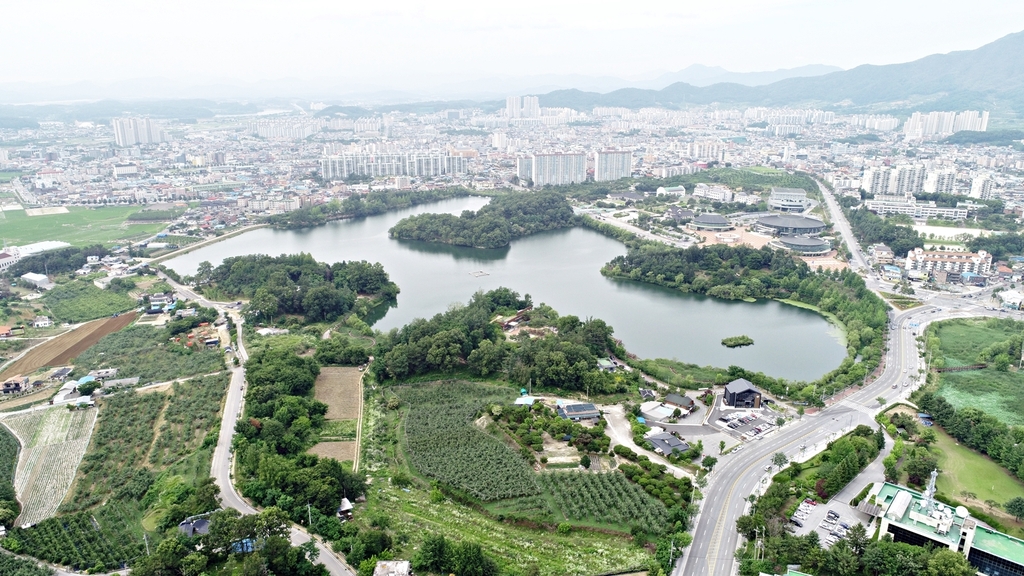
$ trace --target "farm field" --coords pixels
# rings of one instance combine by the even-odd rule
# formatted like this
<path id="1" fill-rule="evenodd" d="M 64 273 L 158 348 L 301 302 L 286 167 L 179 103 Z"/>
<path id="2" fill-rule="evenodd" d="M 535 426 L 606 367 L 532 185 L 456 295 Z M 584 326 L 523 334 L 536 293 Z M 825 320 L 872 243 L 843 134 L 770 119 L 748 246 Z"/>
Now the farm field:
<path id="1" fill-rule="evenodd" d="M 165 222 L 128 223 L 128 216 L 141 210 L 136 206 L 108 206 L 99 208 L 76 207 L 68 207 L 69 213 L 37 216 L 28 216 L 21 210 L 4 212 L 5 219 L 3 220 L 4 236 L 9 243 L 19 245 L 48 240 L 63 241 L 78 246 L 100 243 L 106 244 L 141 240 L 162 230 L 167 226 Z"/>
<path id="2" fill-rule="evenodd" d="M 345 367 L 322 367 L 316 381 L 314 394 L 315 399 L 325 403 L 329 407 L 325 417 L 329 420 L 340 420 L 357 418 L 359 414 L 360 388 L 359 382 L 362 375 L 357 368 Z"/>
<path id="3" fill-rule="evenodd" d="M 19 524 L 40 522 L 54 514 L 67 493 L 89 442 L 97 414 L 95 409 L 69 410 L 65 407 L 53 407 L 23 414 L 7 415 L 0 422 L 13 432 L 22 446 L 14 484 L 18 498 L 22 505 Z"/>
<path id="4" fill-rule="evenodd" d="M 10 365 L 1 373 L 0 377 L 18 374 L 29 374 L 43 367 L 64 365 L 100 340 L 104 336 L 122 329 L 134 320 L 135 314 L 131 313 L 112 318 L 96 320 L 55 338 L 33 349 L 20 359 Z"/>
<path id="5" fill-rule="evenodd" d="M 402 387 L 395 391 L 408 408 L 403 443 L 407 450 L 411 464 L 422 473 L 458 488 L 483 501 L 490 501 L 535 495 L 540 491 L 534 472 L 520 456 L 507 445 L 473 425 L 473 421 L 480 410 L 492 403 L 508 403 L 514 396 L 513 390 L 507 388 L 459 382 Z"/>
<path id="6" fill-rule="evenodd" d="M 980 409 L 1009 425 L 1024 425 L 1024 372 L 1015 371 L 1013 366 L 1007 371 L 999 371 L 991 365 L 985 369 L 962 372 L 940 373 L 938 393 L 958 409 L 969 406 Z M 929 329 L 928 334 L 937 336 L 941 362 L 933 361 L 933 365 L 950 367 L 971 365 L 978 362 L 980 352 L 990 346 L 1019 337 L 1024 330 L 1024 324 L 1007 319 L 962 319 L 941 322 Z"/>
<path id="7" fill-rule="evenodd" d="M 98 424 L 69 495 L 55 517 L 43 521 L 29 529 L 14 528 L 0 544 L 9 550 L 26 554 L 79 571 L 87 570 L 104 571 L 119 568 L 146 553 L 146 535 L 151 549 L 159 544 L 164 532 L 159 530 L 146 532 L 143 521 L 151 528 L 161 528 L 166 516 L 172 513 L 171 526 L 188 515 L 209 511 L 217 504 L 201 499 L 190 509 L 191 496 L 182 501 L 182 488 L 208 486 L 213 442 L 227 378 L 222 375 L 181 383 L 173 388 L 173 393 L 138 394 L 133 391 L 122 392 L 101 400 Z"/>
<path id="8" fill-rule="evenodd" d="M 565 520 L 579 522 L 618 526 L 625 532 L 636 525 L 649 533 L 662 531 L 670 518 L 664 505 L 637 485 L 630 482 L 621 472 L 611 472 L 598 474 L 583 472 L 554 472 L 540 475 L 540 485 L 551 495 L 555 506 Z"/>
<path id="9" fill-rule="evenodd" d="M 213 373 L 224 369 L 224 356 L 222 350 L 201 348 L 195 350 L 168 342 L 169 332 L 162 328 L 143 325 L 136 325 L 106 336 L 77 356 L 76 366 L 84 371 L 115 366 L 123 376 L 140 377 L 140 384 L 169 381 L 180 378 Z"/>
<path id="10" fill-rule="evenodd" d="M 41 300 L 45 305 L 56 322 L 77 323 L 110 316 L 128 311 L 135 307 L 137 300 L 125 294 L 99 288 L 90 281 L 84 280 L 76 280 L 64 284 L 60 284 L 45 294 Z"/>
<path id="11" fill-rule="evenodd" d="M 314 454 L 320 457 L 332 458 L 340 462 L 349 461 L 354 461 L 357 443 L 354 441 L 329 441 L 327 442 L 320 442 L 316 444 L 308 450 L 309 453 Z"/>
<path id="12" fill-rule="evenodd" d="M 441 534 L 450 539 L 481 544 L 501 566 L 536 566 L 542 576 L 587 576 L 595 574 L 612 573 L 648 565 L 651 557 L 647 551 L 634 545 L 622 535 L 588 531 L 574 531 L 569 534 L 537 530 L 505 523 L 489 518 L 469 508 L 447 500 L 439 503 L 431 502 L 427 491 L 417 489 L 405 492 L 384 482 L 380 489 L 371 490 L 370 505 L 373 510 L 390 518 L 393 524 L 412 534 Z M 412 555 L 413 551 L 410 547 L 402 552 Z"/>

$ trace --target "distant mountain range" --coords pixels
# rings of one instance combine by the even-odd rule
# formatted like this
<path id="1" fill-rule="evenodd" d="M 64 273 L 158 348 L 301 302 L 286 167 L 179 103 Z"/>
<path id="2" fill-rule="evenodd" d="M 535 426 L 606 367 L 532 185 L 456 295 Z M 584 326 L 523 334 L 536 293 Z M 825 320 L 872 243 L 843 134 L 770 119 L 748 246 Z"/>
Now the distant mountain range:
<path id="1" fill-rule="evenodd" d="M 997 117 L 1010 119 L 1024 116 L 1024 31 L 1007 36 L 977 49 L 930 56 L 908 63 L 877 66 L 868 65 L 811 77 L 793 77 L 758 86 L 723 83 L 700 86 L 680 81 L 659 90 L 627 88 L 601 94 L 576 90 L 558 90 L 540 96 L 541 106 L 588 109 L 594 106 L 619 106 L 633 108 L 648 106 L 674 107 L 717 103 L 778 106 L 804 105 L 857 111 L 890 110 L 989 109 Z"/>

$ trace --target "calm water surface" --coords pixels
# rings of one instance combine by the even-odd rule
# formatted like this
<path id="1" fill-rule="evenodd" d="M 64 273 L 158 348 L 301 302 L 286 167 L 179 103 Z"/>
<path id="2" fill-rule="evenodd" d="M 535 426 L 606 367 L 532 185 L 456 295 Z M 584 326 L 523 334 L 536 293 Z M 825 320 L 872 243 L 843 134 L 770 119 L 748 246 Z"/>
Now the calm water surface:
<path id="1" fill-rule="evenodd" d="M 812 380 L 837 367 L 846 354 L 839 332 L 817 313 L 772 301 L 752 303 L 725 301 L 635 282 L 609 279 L 600 274 L 601 265 L 626 251 L 623 244 L 592 231 L 578 228 L 544 233 L 518 240 L 506 249 L 485 250 L 388 239 L 387 230 L 405 216 L 427 212 L 458 213 L 479 208 L 488 200 L 475 197 L 449 200 L 355 221 L 341 221 L 306 230 L 255 230 L 168 261 L 166 265 L 183 274 L 194 274 L 200 261 L 207 260 L 216 265 L 226 257 L 257 253 L 272 254 L 307 252 L 320 261 L 365 260 L 381 262 L 401 289 L 397 304 L 373 325 L 383 331 L 445 310 L 451 303 L 466 302 L 474 292 L 504 286 L 532 295 L 535 303 L 547 302 L 562 314 L 601 318 L 611 324 L 628 349 L 642 357 L 665 357 L 698 364 L 725 367 L 733 364 L 792 380 Z M 719 343 L 724 337 L 746 334 L 756 341 L 753 346 L 728 350 Z"/>

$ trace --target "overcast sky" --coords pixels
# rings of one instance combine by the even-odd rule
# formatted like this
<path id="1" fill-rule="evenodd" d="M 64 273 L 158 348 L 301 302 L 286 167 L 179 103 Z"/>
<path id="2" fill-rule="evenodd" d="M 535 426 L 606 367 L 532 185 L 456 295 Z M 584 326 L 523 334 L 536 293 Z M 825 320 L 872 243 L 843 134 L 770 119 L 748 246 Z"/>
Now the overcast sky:
<path id="1" fill-rule="evenodd" d="M 0 0 L 5 25 L 0 33 L 0 49 L 4 55 L 0 82 L 102 82 L 159 77 L 188 82 L 243 81 L 289 78 L 324 78 L 375 83 L 394 87 L 434 78 L 576 74 L 639 78 L 696 64 L 718 65 L 734 71 L 759 71 L 821 63 L 850 68 L 863 63 L 881 64 L 908 61 L 933 53 L 974 48 L 1024 28 L 1024 2 L 1017 0 L 733 0 L 614 1 L 510 0 L 503 1 L 308 0 L 266 1 L 177 0 L 173 2 L 81 0 L 18 1 Z"/>

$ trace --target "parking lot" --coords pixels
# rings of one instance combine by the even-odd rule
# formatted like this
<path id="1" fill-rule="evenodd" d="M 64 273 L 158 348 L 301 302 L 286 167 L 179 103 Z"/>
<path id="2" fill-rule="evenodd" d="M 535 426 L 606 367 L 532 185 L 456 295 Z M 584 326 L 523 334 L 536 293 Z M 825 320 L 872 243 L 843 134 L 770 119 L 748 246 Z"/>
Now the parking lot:
<path id="1" fill-rule="evenodd" d="M 791 518 L 790 530 L 798 535 L 804 535 L 814 530 L 818 532 L 820 541 L 824 547 L 830 546 L 840 539 L 845 537 L 849 529 L 857 523 L 861 523 L 854 515 L 848 505 L 835 502 L 831 504 L 819 503 L 809 499 L 803 502 Z"/>
<path id="2" fill-rule="evenodd" d="M 747 440 L 756 439 L 763 436 L 776 428 L 775 424 L 767 421 L 763 415 L 750 411 L 742 411 L 738 412 L 721 414 L 719 418 L 715 421 L 716 425 L 729 429 L 740 436 L 740 440 Z"/>

